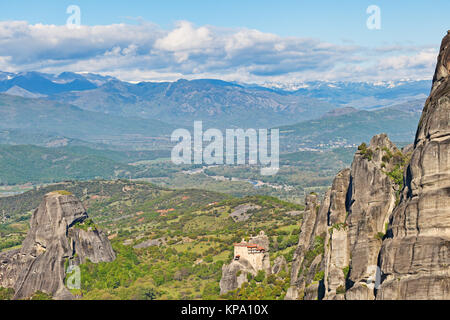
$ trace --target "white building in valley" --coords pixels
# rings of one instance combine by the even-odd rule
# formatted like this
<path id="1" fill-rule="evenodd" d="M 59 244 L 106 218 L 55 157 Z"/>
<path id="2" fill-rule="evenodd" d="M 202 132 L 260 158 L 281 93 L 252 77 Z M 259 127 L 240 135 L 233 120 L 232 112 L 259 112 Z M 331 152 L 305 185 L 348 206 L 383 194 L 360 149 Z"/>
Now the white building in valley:
<path id="1" fill-rule="evenodd" d="M 265 249 L 255 244 L 247 242 L 244 240 L 241 241 L 243 242 L 234 244 L 234 260 L 239 260 L 244 259 L 248 261 L 256 271 L 263 270 L 263 260 L 265 252 Z"/>

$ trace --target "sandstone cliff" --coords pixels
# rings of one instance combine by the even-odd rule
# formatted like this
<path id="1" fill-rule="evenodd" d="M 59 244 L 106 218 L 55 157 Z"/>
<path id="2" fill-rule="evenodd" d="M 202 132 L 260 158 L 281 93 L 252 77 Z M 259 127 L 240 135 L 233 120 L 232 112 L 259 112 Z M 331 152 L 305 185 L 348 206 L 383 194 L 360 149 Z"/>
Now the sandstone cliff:
<path id="1" fill-rule="evenodd" d="M 450 299 L 450 163 L 450 30 L 442 43 L 430 96 L 426 103 L 416 136 L 415 143 L 400 150 L 383 134 L 373 137 L 369 145 L 362 144 L 355 155 L 351 168 L 341 171 L 336 177 L 331 188 L 326 194 L 319 210 L 316 196 L 311 195 L 306 198 L 306 208 L 298 245 L 291 270 L 291 288 L 287 291 L 286 299 L 369 299 Z"/>
<path id="2" fill-rule="evenodd" d="M 33 213 L 30 224 L 30 229 L 20 249 L 0 254 L 0 286 L 15 289 L 15 299 L 28 298 L 38 291 L 52 295 L 56 299 L 71 299 L 75 298 L 65 286 L 66 266 L 77 265 L 88 259 L 93 262 L 111 261 L 115 260 L 115 255 L 107 237 L 92 224 L 81 202 L 76 198 L 63 192 L 54 192 L 46 195 L 39 207 Z"/>
<path id="3" fill-rule="evenodd" d="M 380 258 L 380 264 L 382 275 L 382 282 L 377 294 L 377 299 L 450 299 L 450 138 L 450 30 L 442 43 L 438 59 L 431 92 L 424 108 L 417 132 L 410 163 L 406 170 L 405 183 L 400 204 L 394 211 L 387 238 L 383 243 Z"/>
<path id="4" fill-rule="evenodd" d="M 303 298 L 305 294 L 305 290 L 308 286 L 310 296 L 312 291 L 317 293 L 319 284 L 314 279 L 316 274 L 322 267 L 324 248 L 324 243 L 326 228 L 326 217 L 323 209 L 329 200 L 330 194 L 326 194 L 323 207 L 319 207 L 317 194 L 311 194 L 306 197 L 305 202 L 306 206 L 303 215 L 303 222 L 301 228 L 298 245 L 293 258 L 291 274 L 291 287 L 289 288 L 285 298 L 288 299 L 294 299 Z M 310 284 L 313 288 L 309 288 Z"/>
<path id="5" fill-rule="evenodd" d="M 372 138 L 369 145 L 362 144 L 356 153 L 351 167 L 338 173 L 330 189 L 325 195 L 321 205 L 317 206 L 317 195 L 307 195 L 303 223 L 299 239 L 299 244 L 295 253 L 291 271 L 291 288 L 287 291 L 286 299 L 375 299 L 374 291 L 375 281 L 379 274 L 377 266 L 379 253 L 392 212 L 396 204 L 401 186 L 394 173 L 400 174 L 407 158 L 388 138 L 384 133 Z"/>

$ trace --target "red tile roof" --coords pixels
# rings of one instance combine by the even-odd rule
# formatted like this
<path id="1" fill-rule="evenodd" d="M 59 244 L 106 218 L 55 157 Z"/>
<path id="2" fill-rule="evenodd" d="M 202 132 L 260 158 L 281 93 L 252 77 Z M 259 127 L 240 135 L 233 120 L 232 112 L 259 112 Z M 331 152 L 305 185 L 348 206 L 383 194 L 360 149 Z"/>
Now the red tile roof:
<path id="1" fill-rule="evenodd" d="M 234 243 L 234 246 L 244 247 L 251 248 L 255 248 L 259 251 L 265 250 L 265 249 L 255 244 L 247 243 Z"/>

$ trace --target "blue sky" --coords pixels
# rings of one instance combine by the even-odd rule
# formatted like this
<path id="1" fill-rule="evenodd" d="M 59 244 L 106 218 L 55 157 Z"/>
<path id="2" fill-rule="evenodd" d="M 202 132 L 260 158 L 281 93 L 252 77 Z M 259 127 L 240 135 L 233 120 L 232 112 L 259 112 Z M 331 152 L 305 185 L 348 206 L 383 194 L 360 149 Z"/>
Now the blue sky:
<path id="1" fill-rule="evenodd" d="M 207 76 L 218 77 L 230 80 L 257 82 L 271 81 L 291 82 L 324 76 L 327 80 L 351 79 L 352 75 L 343 70 L 354 70 L 354 77 L 367 76 L 367 80 L 390 80 L 387 71 L 404 63 L 402 70 L 393 70 L 392 79 L 423 78 L 431 72 L 439 44 L 449 25 L 450 0 L 422 1 L 386 1 L 344 0 L 340 1 L 262 0 L 233 0 L 223 1 L 201 0 L 136 1 L 100 0 L 54 0 L 20 0 L 0 3 L 0 20 L 4 26 L 0 30 L 0 40 L 5 45 L 9 44 L 12 29 L 20 30 L 20 35 L 29 32 L 21 44 L 19 39 L 13 42 L 14 48 L 0 50 L 0 69 L 11 71 L 38 69 L 43 71 L 56 72 L 66 69 L 81 72 L 88 71 L 111 74 L 129 80 L 166 80 L 180 77 L 191 78 Z M 83 40 L 79 47 L 69 52 L 67 45 L 75 36 L 69 33 L 64 36 L 50 25 L 64 26 L 68 16 L 65 9 L 73 3 L 81 8 L 81 21 L 85 37 L 96 35 L 96 41 Z M 369 30 L 366 26 L 367 15 L 366 8 L 370 5 L 377 5 L 381 10 L 381 30 Z M 126 28 L 116 28 L 115 32 L 135 34 L 141 39 L 127 41 L 118 34 L 116 41 L 108 29 L 97 30 L 95 26 L 110 26 L 120 23 L 126 24 Z M 186 37 L 196 45 L 190 47 L 179 38 Z M 64 45 L 64 54 L 57 55 L 56 51 L 61 49 L 54 43 Z M 28 55 L 21 53 L 17 58 L 14 50 L 27 50 Z M 133 62 L 127 66 L 124 60 L 132 54 Z M 376 72 L 383 65 L 391 66 L 384 72 Z M 101 60 L 97 68 L 91 67 L 96 58 Z M 44 36 L 56 37 L 51 44 Z M 333 67 L 319 63 L 320 58 Z M 99 47 L 98 41 L 106 43 L 104 47 Z M 322 51 L 328 45 L 329 55 Z M 145 40 L 145 32 L 153 34 Z M 177 30 L 169 39 L 162 39 Z M 26 21 L 27 25 L 18 24 L 17 21 Z M 26 47 L 31 38 L 34 45 Z M 36 24 L 42 24 L 45 28 L 36 28 Z M 168 53 L 173 55 L 173 60 L 167 58 Z M 269 52 L 269 44 L 276 49 Z M 241 43 L 247 43 L 245 51 Z M 147 24 L 147 31 L 141 26 Z M 116 62 L 110 56 L 115 54 Z M 222 40 L 223 46 L 217 46 Z"/>
<path id="2" fill-rule="evenodd" d="M 82 10 L 82 24 L 91 25 L 104 25 L 116 23 L 134 23 L 133 19 L 140 17 L 166 28 L 171 27 L 177 20 L 187 20 L 199 25 L 207 24 L 225 27 L 246 27 L 285 36 L 316 37 L 326 41 L 335 41 L 350 40 L 363 44 L 410 41 L 420 44 L 429 44 L 439 42 L 445 29 L 450 28 L 448 17 L 450 10 L 450 1 L 444 0 L 424 1 L 405 0 L 385 1 L 344 0 L 340 1 L 330 0 L 326 1 L 298 0 L 230 0 L 224 1 L 202 0 L 127 0 L 68 0 L 22 0 L 18 1 L 3 1 L 0 5 L 0 20 L 25 20 L 31 23 L 64 24 L 67 18 L 66 7 L 76 3 Z M 366 8 L 373 4 L 378 5 L 382 11 L 382 29 L 378 31 L 370 31 L 364 26 L 367 18 Z"/>

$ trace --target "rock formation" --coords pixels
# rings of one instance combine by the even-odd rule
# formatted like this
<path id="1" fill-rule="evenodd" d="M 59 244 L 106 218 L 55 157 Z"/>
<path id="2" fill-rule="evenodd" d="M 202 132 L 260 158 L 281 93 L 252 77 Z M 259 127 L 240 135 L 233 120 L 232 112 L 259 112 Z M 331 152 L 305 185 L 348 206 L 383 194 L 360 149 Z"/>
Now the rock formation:
<path id="1" fill-rule="evenodd" d="M 375 299 L 374 289 L 377 272 L 378 257 L 387 226 L 398 198 L 400 186 L 393 176 L 394 172 L 400 173 L 406 157 L 388 138 L 384 133 L 372 138 L 369 145 L 362 144 L 355 155 L 351 168 L 340 171 L 333 182 L 331 189 L 326 193 L 321 205 L 317 206 L 317 195 L 307 195 L 303 223 L 291 271 L 291 288 L 287 291 L 286 299 Z"/>
<path id="2" fill-rule="evenodd" d="M 414 145 L 405 147 L 401 151 L 383 134 L 373 137 L 368 145 L 362 144 L 355 155 L 351 168 L 341 171 L 336 177 L 331 188 L 326 194 L 319 210 L 317 204 L 317 197 L 313 195 L 307 197 L 303 224 L 291 271 L 291 288 L 287 291 L 286 299 L 348 299 L 352 300 L 395 299 L 450 299 L 450 75 L 450 30 L 442 43 L 430 96 L 427 101 L 420 121 Z M 319 244 L 324 239 L 324 248 Z"/>
<path id="3" fill-rule="evenodd" d="M 350 176 L 348 216 L 345 222 L 348 224 L 348 241 L 350 258 L 349 273 L 348 278 L 350 285 L 346 293 L 346 299 L 374 299 L 372 281 L 376 275 L 378 254 L 381 247 L 381 243 L 391 214 L 396 202 L 396 192 L 399 188 L 387 173 L 392 171 L 401 161 L 402 155 L 392 142 L 383 134 L 373 137 L 367 150 L 363 148 L 356 153 L 351 168 Z M 398 154 L 398 159 L 394 157 Z"/>
<path id="4" fill-rule="evenodd" d="M 271 270 L 269 254 L 269 238 L 262 232 L 258 235 L 250 238 L 248 244 L 254 244 L 264 249 L 264 253 L 259 253 L 262 255 L 260 264 L 256 265 L 253 261 L 244 257 L 235 258 L 230 264 L 223 265 L 222 270 L 222 277 L 220 281 L 220 294 L 225 294 L 236 289 L 241 287 L 243 283 L 247 281 L 247 275 L 250 274 L 255 277 L 259 270 L 265 271 L 266 275 L 271 273 Z"/>
<path id="5" fill-rule="evenodd" d="M 291 273 L 291 286 L 288 290 L 285 299 L 289 300 L 294 299 L 303 298 L 305 294 L 305 289 L 312 284 L 315 289 L 309 288 L 309 291 L 317 289 L 317 282 L 312 283 L 316 273 L 320 271 L 323 260 L 324 241 L 326 229 L 326 217 L 322 209 L 327 205 L 319 207 L 317 194 L 312 193 L 305 198 L 305 210 L 303 214 L 303 222 L 301 228 L 298 245 L 294 254 Z M 327 193 L 324 200 L 325 205 L 329 200 L 330 194 Z"/>
<path id="6" fill-rule="evenodd" d="M 419 125 L 410 162 L 406 170 L 405 183 L 400 203 L 394 211 L 387 238 L 383 243 L 380 258 L 380 264 L 382 275 L 382 282 L 377 294 L 377 299 L 450 299 L 450 159 L 450 30 L 442 42 L 430 95 L 426 102 Z"/>
<path id="7" fill-rule="evenodd" d="M 72 265 L 78 265 L 88 259 L 95 263 L 102 262 L 109 262 L 115 260 L 115 254 L 106 236 L 93 225 L 80 201 L 75 197 L 64 192 L 53 192 L 46 195 L 43 201 L 33 213 L 30 224 L 30 229 L 20 249 L 0 254 L 0 286 L 15 289 L 15 299 L 21 299 L 28 298 L 38 291 L 49 294 L 56 299 L 73 299 L 74 297 L 65 286 L 66 267 Z"/>
<path id="8" fill-rule="evenodd" d="M 280 256 L 278 256 L 274 261 L 271 273 L 275 275 L 277 275 L 281 273 L 283 271 L 287 273 L 288 271 L 288 267 L 287 262 L 284 256 L 282 255 Z"/>

